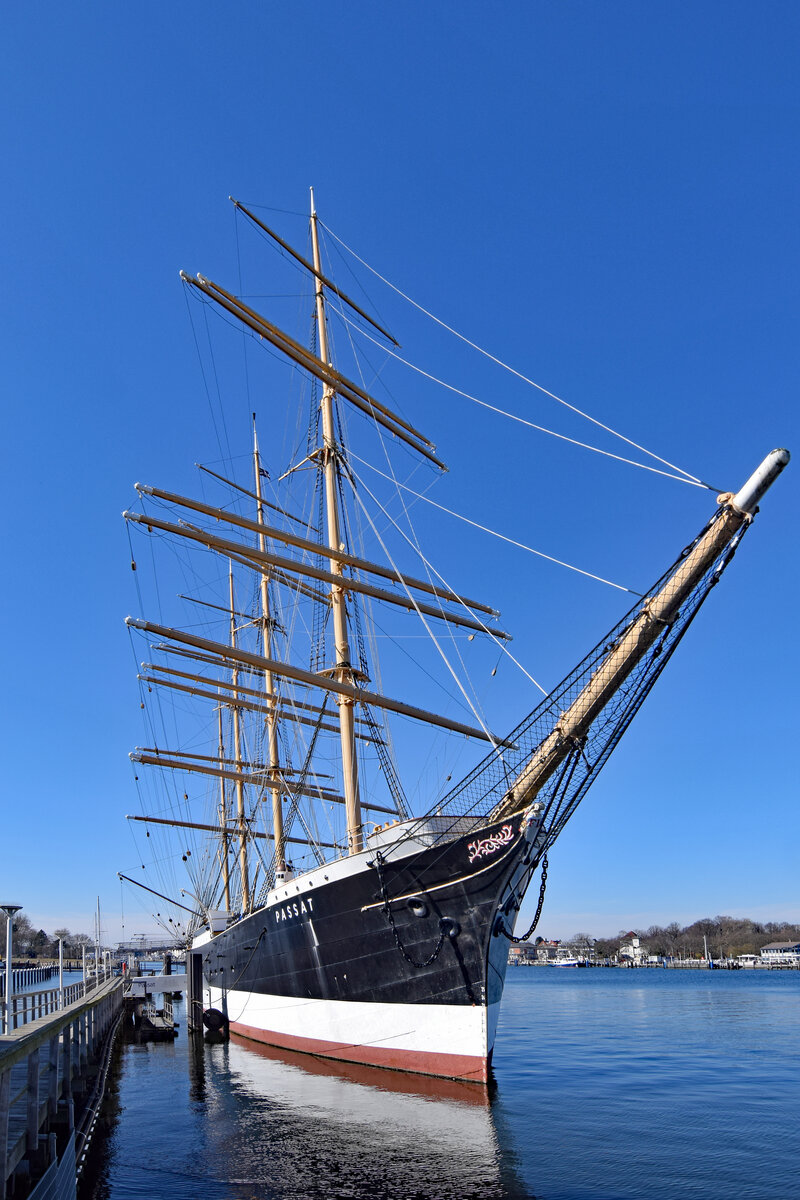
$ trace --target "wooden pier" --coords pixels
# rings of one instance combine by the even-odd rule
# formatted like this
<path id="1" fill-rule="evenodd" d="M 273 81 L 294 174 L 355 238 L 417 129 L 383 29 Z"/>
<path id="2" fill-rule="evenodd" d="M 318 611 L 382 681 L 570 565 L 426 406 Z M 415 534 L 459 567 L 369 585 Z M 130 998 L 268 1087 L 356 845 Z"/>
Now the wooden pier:
<path id="1" fill-rule="evenodd" d="M 111 1047 L 122 1009 L 124 984 L 120 978 L 104 981 L 83 995 L 83 982 L 64 989 L 59 1008 L 58 989 L 54 989 L 56 1008 L 52 1008 L 52 991 L 14 998 L 19 1001 L 36 1002 L 37 1007 L 15 1012 L 12 1001 L 12 1022 L 19 1017 L 19 1026 L 0 1038 L 0 1200 L 41 1200 L 57 1196 L 61 1200 L 74 1200 L 78 1176 L 100 1104 Z M 70 993 L 81 992 L 68 1002 Z"/>
<path id="2" fill-rule="evenodd" d="M 171 1040 L 178 1035 L 173 1014 L 173 996 L 186 990 L 187 978 L 185 974 L 170 974 L 148 976 L 126 976 L 124 993 L 125 1009 L 125 1037 L 133 1037 L 138 1041 L 154 1041 Z M 157 1005 L 156 998 L 161 995 L 161 1009 Z"/>

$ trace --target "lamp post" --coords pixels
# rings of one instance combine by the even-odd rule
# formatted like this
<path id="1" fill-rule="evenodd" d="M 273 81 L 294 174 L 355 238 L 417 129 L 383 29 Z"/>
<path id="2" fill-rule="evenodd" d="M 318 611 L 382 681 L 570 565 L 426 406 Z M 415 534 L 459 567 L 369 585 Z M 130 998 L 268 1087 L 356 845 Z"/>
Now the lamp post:
<path id="1" fill-rule="evenodd" d="M 63 938 L 58 938 L 59 948 L 59 980 L 58 1003 L 59 1010 L 63 1008 Z"/>
<path id="2" fill-rule="evenodd" d="M 6 916 L 6 949 L 5 996 L 3 1032 L 8 1034 L 11 1030 L 12 967 L 13 957 L 13 915 L 23 907 L 16 904 L 5 904 L 0 906 L 0 911 Z"/>
<path id="3" fill-rule="evenodd" d="M 101 936 L 100 913 L 100 900 L 98 895 L 97 900 L 96 935 L 95 942 L 95 969 L 94 986 L 98 988 L 100 984 L 100 944 Z"/>

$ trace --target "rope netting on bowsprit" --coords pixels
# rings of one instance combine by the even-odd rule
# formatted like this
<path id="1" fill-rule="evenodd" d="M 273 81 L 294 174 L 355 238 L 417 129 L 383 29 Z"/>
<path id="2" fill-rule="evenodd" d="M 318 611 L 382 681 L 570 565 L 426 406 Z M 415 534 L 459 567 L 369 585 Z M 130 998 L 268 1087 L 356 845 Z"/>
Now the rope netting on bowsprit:
<path id="1" fill-rule="evenodd" d="M 745 522 L 688 584 L 684 566 L 699 546 L 726 519 L 721 507 L 706 527 L 648 592 L 585 658 L 509 736 L 505 746 L 494 751 L 442 800 L 436 811 L 462 828 L 466 820 L 479 823 L 511 816 L 536 800 L 544 806 L 545 846 L 552 845 L 627 728 L 701 606 L 730 561 L 749 523 Z"/>

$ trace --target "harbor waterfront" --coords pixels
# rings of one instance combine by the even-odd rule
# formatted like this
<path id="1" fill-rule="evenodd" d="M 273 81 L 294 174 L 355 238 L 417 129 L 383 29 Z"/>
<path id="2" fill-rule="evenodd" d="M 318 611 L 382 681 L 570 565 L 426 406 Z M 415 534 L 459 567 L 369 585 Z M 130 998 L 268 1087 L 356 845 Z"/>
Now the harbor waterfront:
<path id="1" fill-rule="evenodd" d="M 180 1030 L 175 1043 L 119 1045 L 104 1110 L 104 1132 L 95 1137 L 83 1196 L 96 1200 L 194 1200 L 201 1187 L 204 1200 L 315 1200 L 324 1196 L 425 1199 L 527 1197 L 543 1200 L 674 1200 L 674 1196 L 698 1196 L 705 1200 L 783 1200 L 797 1194 L 796 1166 L 800 1152 L 800 1101 L 795 1077 L 800 1051 L 800 976 L 797 972 L 575 971 L 510 971 L 501 1011 L 492 1087 L 480 1087 L 343 1064 L 273 1050 L 236 1037 L 215 1043 L 187 1037 L 184 1002 L 174 1003 Z"/>

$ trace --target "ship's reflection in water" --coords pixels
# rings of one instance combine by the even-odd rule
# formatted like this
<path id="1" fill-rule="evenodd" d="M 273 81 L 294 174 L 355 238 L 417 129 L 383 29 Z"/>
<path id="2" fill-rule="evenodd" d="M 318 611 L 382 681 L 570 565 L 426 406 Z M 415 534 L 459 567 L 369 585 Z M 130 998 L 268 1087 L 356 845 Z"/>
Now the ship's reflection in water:
<path id="1" fill-rule="evenodd" d="M 206 1109 L 206 1159 L 218 1180 L 226 1179 L 231 1196 L 298 1198 L 348 1197 L 446 1200 L 530 1195 L 514 1179 L 508 1149 L 501 1147 L 487 1089 L 479 1086 L 329 1061 L 263 1046 L 235 1036 L 215 1047 L 196 1042 L 189 1048 L 192 1100 Z"/>
<path id="2" fill-rule="evenodd" d="M 798 972 L 580 971 L 513 970 L 507 983 L 496 1051 L 497 1093 L 492 1097 L 479 1087 L 295 1056 L 238 1040 L 215 1045 L 186 1038 L 184 1005 L 176 1004 L 182 1031 L 174 1043 L 122 1046 L 120 1071 L 112 1075 L 103 1117 L 107 1133 L 93 1144 L 89 1186 L 82 1189 L 81 1200 L 463 1200 L 530 1200 L 536 1194 L 556 1200 L 674 1200 L 674 1196 L 762 1200 L 797 1196 L 800 1117 L 796 1064 L 800 1050 Z"/>

